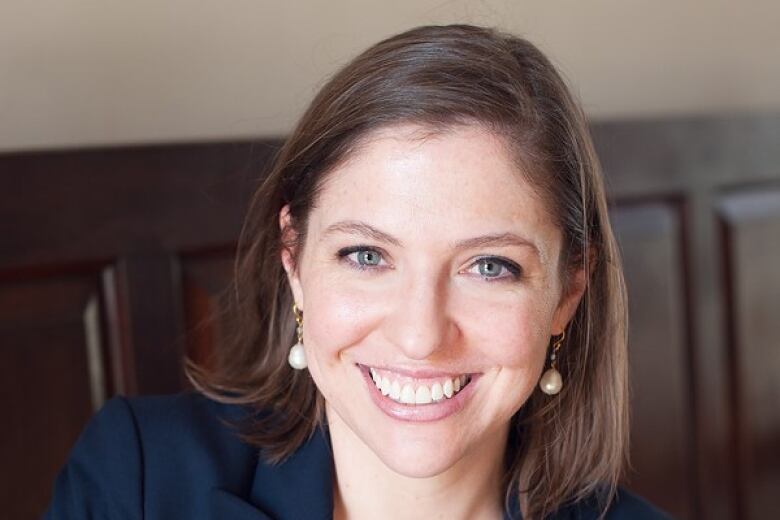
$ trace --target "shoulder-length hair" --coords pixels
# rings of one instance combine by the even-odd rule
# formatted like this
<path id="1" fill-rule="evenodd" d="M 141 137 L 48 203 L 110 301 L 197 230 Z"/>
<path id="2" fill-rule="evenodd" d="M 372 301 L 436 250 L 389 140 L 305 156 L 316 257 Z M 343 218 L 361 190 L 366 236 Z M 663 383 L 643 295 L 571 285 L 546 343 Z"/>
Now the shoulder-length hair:
<path id="1" fill-rule="evenodd" d="M 625 289 L 618 252 L 610 226 L 601 171 L 583 114 L 554 66 L 531 42 L 488 28 L 460 25 L 419 27 L 387 39 L 366 50 L 337 72 L 320 90 L 275 158 L 272 169 L 255 193 L 239 241 L 235 278 L 224 312 L 234 324 L 234 336 L 218 347 L 208 368 L 188 361 L 187 372 L 196 389 L 218 401 L 249 404 L 267 412 L 245 437 L 260 448 L 269 462 L 279 462 L 296 450 L 323 420 L 323 398 L 306 372 L 289 369 L 286 357 L 296 337 L 291 292 L 280 260 L 282 248 L 296 245 L 283 243 L 277 215 L 287 203 L 298 244 L 305 243 L 307 219 L 327 174 L 348 158 L 368 133 L 391 124 L 416 123 L 435 132 L 464 124 L 482 125 L 501 136 L 518 164 L 518 170 L 540 194 L 563 233 L 561 275 L 565 287 L 572 274 L 582 268 L 588 277 L 585 292 L 569 328 L 557 365 L 566 385 L 556 397 L 535 391 L 514 417 L 507 455 L 507 491 L 525 492 L 527 515 L 538 519 L 566 504 L 596 495 L 604 510 L 614 496 L 627 456 L 628 404 Z"/>

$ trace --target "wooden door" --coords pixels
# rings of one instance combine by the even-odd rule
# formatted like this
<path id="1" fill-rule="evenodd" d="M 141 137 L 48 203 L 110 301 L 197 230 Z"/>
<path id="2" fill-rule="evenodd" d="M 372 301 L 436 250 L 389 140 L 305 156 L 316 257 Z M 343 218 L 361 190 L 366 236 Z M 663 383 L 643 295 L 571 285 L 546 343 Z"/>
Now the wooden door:
<path id="1" fill-rule="evenodd" d="M 185 349 L 203 350 L 203 331 L 194 324 L 210 312 L 213 297 L 227 281 L 235 243 L 247 201 L 274 149 L 273 145 L 238 143 L 0 155 L 0 390 L 0 401 L 6 425 L 0 432 L 0 500 L 5 518 L 37 518 L 49 499 L 53 479 L 87 420 L 109 396 L 179 392 L 185 385 L 180 362 Z"/>
<path id="2" fill-rule="evenodd" d="M 780 378 L 780 310 L 780 117 L 774 116 L 734 118 L 700 118 L 598 124 L 593 128 L 615 206 L 613 217 L 624 256 L 630 303 L 630 346 L 633 394 L 633 457 L 636 467 L 627 480 L 628 485 L 680 518 L 724 519 L 754 519 L 774 517 L 780 505 L 776 490 L 780 489 Z"/>

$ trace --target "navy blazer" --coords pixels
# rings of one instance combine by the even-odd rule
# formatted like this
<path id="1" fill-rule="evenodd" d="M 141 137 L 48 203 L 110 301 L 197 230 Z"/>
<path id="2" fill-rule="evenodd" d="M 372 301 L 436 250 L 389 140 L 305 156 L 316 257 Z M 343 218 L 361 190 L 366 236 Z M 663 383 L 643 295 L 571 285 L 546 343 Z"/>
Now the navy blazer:
<path id="1" fill-rule="evenodd" d="M 217 403 L 196 394 L 182 394 L 174 396 L 111 399 L 89 423 L 73 449 L 68 462 L 57 477 L 52 502 L 44 517 L 48 519 L 230 519 L 241 520 L 332 519 L 332 455 L 327 433 L 319 431 L 284 463 L 271 466 L 259 458 L 257 449 L 243 442 L 237 435 L 234 425 L 249 417 L 245 407 Z M 668 517 L 637 497 L 621 489 L 607 516 L 611 520 L 659 519 Z M 592 503 L 582 502 L 559 510 L 551 519 L 596 519 L 598 513 Z M 505 518 L 521 518 L 515 499 Z"/>

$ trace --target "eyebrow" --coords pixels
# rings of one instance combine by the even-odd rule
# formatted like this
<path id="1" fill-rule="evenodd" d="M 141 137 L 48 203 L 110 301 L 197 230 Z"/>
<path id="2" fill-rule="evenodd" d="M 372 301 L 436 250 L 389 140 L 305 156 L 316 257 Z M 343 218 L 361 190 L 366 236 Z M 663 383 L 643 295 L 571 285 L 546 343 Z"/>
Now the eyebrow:
<path id="1" fill-rule="evenodd" d="M 351 234 L 356 234 L 379 241 L 392 244 L 401 248 L 401 242 L 393 236 L 382 231 L 362 221 L 347 220 L 335 223 L 327 227 L 324 232 L 323 237 L 337 232 L 341 232 Z"/>
<path id="2" fill-rule="evenodd" d="M 497 247 L 506 246 L 518 246 L 531 248 L 539 258 L 544 258 L 540 250 L 534 242 L 514 233 L 508 232 L 504 233 L 490 234 L 461 240 L 453 244 L 454 249 L 470 249 L 489 246 Z M 335 223 L 327 227 L 323 233 L 323 237 L 339 232 L 360 235 L 374 240 L 391 244 L 398 247 L 402 246 L 401 241 L 391 235 L 361 221 L 347 220 Z"/>

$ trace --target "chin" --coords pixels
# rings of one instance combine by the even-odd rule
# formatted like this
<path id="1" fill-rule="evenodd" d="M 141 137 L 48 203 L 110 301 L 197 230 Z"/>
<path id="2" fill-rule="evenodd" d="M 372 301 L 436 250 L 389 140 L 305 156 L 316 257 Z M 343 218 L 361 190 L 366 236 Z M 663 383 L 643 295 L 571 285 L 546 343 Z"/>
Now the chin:
<path id="1" fill-rule="evenodd" d="M 448 447 L 444 447 L 440 442 L 432 445 L 422 444 L 415 446 L 407 443 L 394 448 L 386 444 L 377 450 L 374 450 L 379 459 L 390 469 L 400 475 L 411 478 L 427 478 L 436 476 L 445 472 L 455 465 L 461 457 Z"/>

